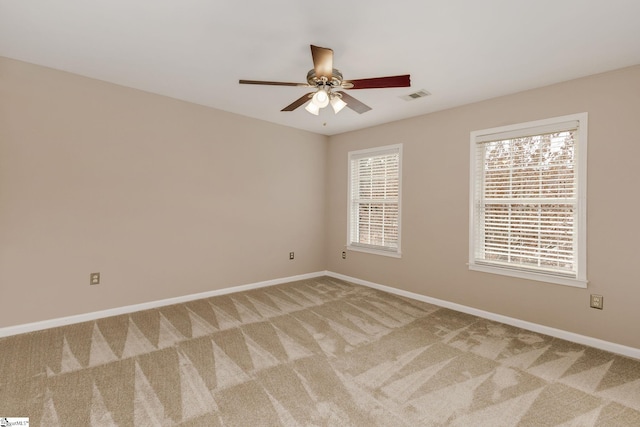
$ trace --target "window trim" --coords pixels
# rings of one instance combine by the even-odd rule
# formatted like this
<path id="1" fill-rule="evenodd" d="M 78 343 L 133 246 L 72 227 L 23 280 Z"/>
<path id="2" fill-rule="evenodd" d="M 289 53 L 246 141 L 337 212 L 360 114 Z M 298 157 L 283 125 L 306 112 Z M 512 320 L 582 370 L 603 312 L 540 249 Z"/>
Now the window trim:
<path id="1" fill-rule="evenodd" d="M 347 250 L 379 255 L 397 258 L 401 258 L 401 216 L 402 211 L 401 207 L 402 203 L 402 144 L 396 144 L 365 149 L 347 152 L 348 173 L 347 176 L 348 183 L 347 190 L 347 229 L 346 248 Z M 398 171 L 398 229 L 397 248 L 391 248 L 382 246 L 363 244 L 353 244 L 351 241 L 352 221 L 352 160 L 362 158 L 380 156 L 396 152 L 399 154 Z"/>
<path id="2" fill-rule="evenodd" d="M 469 257 L 468 268 L 471 270 L 575 287 L 586 288 L 588 283 L 586 262 L 587 258 L 587 140 L 588 114 L 584 112 L 575 114 L 475 131 L 470 132 L 469 220 Z M 500 137 L 510 137 L 530 135 L 532 130 L 540 134 L 560 124 L 573 121 L 578 121 L 577 140 L 577 153 L 575 161 L 577 190 L 576 195 L 577 200 L 576 233 L 574 237 L 577 248 L 575 261 L 577 265 L 575 277 L 567 277 L 558 272 L 546 273 L 520 270 L 515 267 L 503 267 L 478 263 L 475 256 L 476 250 L 476 235 L 480 232 L 476 228 L 476 209 L 475 202 L 476 154 L 477 144 L 487 140 L 498 133 Z"/>

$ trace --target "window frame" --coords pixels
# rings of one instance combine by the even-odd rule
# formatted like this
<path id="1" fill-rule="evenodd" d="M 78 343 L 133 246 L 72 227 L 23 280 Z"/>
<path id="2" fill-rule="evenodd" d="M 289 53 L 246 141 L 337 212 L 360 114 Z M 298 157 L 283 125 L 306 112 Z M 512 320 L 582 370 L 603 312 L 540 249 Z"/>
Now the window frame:
<path id="1" fill-rule="evenodd" d="M 587 144 L 588 114 L 584 112 L 575 114 L 475 131 L 470 132 L 469 221 L 469 270 L 477 271 L 582 288 L 587 287 L 587 167 Z M 476 257 L 477 247 L 482 245 L 480 235 L 478 215 L 483 215 L 479 212 L 479 201 L 476 197 L 477 158 L 478 145 L 487 141 L 495 134 L 505 139 L 549 133 L 548 129 L 552 129 L 568 122 L 578 122 L 574 160 L 576 190 L 575 195 L 575 206 L 577 211 L 574 217 L 574 251 L 575 275 L 570 276 L 557 270 L 549 272 L 532 271 L 513 266 L 500 266 L 483 262 Z M 484 195 L 484 184 L 480 183 L 481 191 Z"/>
<path id="2" fill-rule="evenodd" d="M 347 250 L 399 258 L 401 257 L 401 226 L 402 182 L 402 144 L 394 144 L 385 146 L 352 151 L 347 153 L 348 172 L 347 177 L 348 181 L 347 194 L 347 241 L 346 248 Z M 352 161 L 367 158 L 373 158 L 391 154 L 398 153 L 398 194 L 397 203 L 398 207 L 397 242 L 397 248 L 387 246 L 366 244 L 362 243 L 352 242 L 351 236 L 353 227 L 357 227 L 357 219 L 355 224 L 352 222 L 354 201 L 352 195 L 353 190 L 352 185 L 353 181 L 352 176 Z"/>

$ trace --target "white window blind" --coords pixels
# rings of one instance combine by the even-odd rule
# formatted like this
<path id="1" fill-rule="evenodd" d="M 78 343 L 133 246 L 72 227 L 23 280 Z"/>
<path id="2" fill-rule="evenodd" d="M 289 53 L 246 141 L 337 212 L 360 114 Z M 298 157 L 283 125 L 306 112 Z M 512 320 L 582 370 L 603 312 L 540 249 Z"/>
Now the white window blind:
<path id="1" fill-rule="evenodd" d="M 527 124 L 472 134 L 471 208 L 470 267 L 482 270 L 482 266 L 489 267 L 491 272 L 521 272 L 520 277 L 532 278 L 577 286 L 586 285 L 585 250 L 585 180 L 583 175 L 586 161 L 581 162 L 580 150 L 586 150 L 586 121 L 586 113 L 583 120 L 565 120 L 561 118 Z"/>
<path id="2" fill-rule="evenodd" d="M 396 145 L 374 149 L 349 152 L 349 214 L 348 247 L 352 249 L 400 255 L 400 193 L 401 145 Z"/>

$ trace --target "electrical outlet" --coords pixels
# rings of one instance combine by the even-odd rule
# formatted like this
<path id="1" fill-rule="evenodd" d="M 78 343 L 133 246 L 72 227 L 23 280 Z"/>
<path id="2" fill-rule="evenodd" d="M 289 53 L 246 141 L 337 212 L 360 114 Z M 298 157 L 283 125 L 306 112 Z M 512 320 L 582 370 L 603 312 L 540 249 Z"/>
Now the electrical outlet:
<path id="1" fill-rule="evenodd" d="M 294 252 L 290 252 L 289 254 L 289 258 L 290 260 L 294 260 Z"/>
<path id="2" fill-rule="evenodd" d="M 346 259 L 346 251 L 342 251 L 342 259 Z"/>
<path id="3" fill-rule="evenodd" d="M 591 294 L 590 299 L 590 307 L 602 310 L 603 308 L 603 296 L 601 295 Z"/>
<path id="4" fill-rule="evenodd" d="M 100 273 L 98 272 L 96 273 L 91 273 L 90 276 L 90 285 L 96 285 L 100 284 Z"/>

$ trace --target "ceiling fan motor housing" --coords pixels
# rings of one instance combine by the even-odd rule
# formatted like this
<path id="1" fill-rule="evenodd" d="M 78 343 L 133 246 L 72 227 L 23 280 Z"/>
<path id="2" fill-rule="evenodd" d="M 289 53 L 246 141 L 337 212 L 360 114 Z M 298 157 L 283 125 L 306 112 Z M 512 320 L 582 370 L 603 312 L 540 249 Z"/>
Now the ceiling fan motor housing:
<path id="1" fill-rule="evenodd" d="M 326 86 L 326 89 L 339 87 L 348 88 L 346 83 L 343 84 L 343 75 L 338 69 L 332 68 L 332 75 L 330 79 L 324 76 L 317 77 L 315 69 L 311 69 L 307 74 L 307 81 L 309 85 L 320 88 Z"/>

